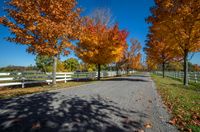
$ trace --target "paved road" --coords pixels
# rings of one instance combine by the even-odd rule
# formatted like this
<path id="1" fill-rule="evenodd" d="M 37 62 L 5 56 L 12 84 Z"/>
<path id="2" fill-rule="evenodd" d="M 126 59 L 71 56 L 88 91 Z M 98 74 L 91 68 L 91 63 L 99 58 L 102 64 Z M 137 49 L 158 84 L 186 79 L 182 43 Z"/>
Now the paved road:
<path id="1" fill-rule="evenodd" d="M 26 131 L 37 132 L 39 131 L 54 132 L 78 131 L 83 132 L 87 131 L 90 132 L 124 132 L 130 132 L 135 131 L 144 132 L 142 131 L 151 132 L 172 132 L 177 131 L 176 129 L 167 123 L 169 116 L 163 108 L 163 105 L 160 103 L 160 99 L 155 90 L 154 85 L 147 73 L 143 74 L 145 75 L 118 78 L 80 86 L 68 89 L 64 89 L 43 93 L 24 96 L 22 97 L 4 100 L 0 100 L 0 131 L 22 132 L 28 132 Z"/>

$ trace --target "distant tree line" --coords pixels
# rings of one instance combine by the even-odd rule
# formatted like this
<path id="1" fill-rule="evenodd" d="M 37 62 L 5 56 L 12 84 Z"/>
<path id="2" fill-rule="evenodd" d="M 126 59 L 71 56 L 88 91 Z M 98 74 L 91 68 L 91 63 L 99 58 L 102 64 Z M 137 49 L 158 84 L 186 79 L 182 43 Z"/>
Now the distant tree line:
<path id="1" fill-rule="evenodd" d="M 31 66 L 18 66 L 11 65 L 4 67 L 0 68 L 0 72 L 17 72 L 30 71 L 36 71 L 38 68 L 35 66 L 29 65 Z"/>

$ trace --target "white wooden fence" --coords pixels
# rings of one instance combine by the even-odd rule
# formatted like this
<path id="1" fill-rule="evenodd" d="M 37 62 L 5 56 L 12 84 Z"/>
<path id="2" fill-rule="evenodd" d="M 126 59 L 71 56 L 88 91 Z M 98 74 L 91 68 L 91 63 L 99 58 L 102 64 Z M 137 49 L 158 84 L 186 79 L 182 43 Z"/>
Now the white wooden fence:
<path id="1" fill-rule="evenodd" d="M 20 85 L 24 88 L 26 84 L 43 83 L 45 83 L 50 84 L 52 81 L 52 73 L 33 72 L 13 72 L 11 73 L 0 73 L 0 87 L 2 87 Z M 90 79 L 95 79 L 97 76 L 97 72 L 57 72 L 56 75 L 56 82 L 58 82 L 62 81 L 66 83 L 68 81 L 73 80 Z M 116 76 L 118 72 L 114 71 L 102 71 L 101 73 L 101 77 L 109 77 Z M 124 71 L 120 71 L 119 70 L 118 75 L 122 75 L 127 73 Z M 129 73 L 133 73 L 135 71 L 129 71 Z"/>
<path id="2" fill-rule="evenodd" d="M 183 79 L 184 75 L 185 74 L 181 71 L 165 71 L 165 76 L 166 76 L 178 79 Z M 191 82 L 200 83 L 200 72 L 188 72 L 188 78 L 189 82 Z M 156 71 L 153 73 L 156 73 L 158 75 L 162 75 L 162 72 L 160 71 Z"/>

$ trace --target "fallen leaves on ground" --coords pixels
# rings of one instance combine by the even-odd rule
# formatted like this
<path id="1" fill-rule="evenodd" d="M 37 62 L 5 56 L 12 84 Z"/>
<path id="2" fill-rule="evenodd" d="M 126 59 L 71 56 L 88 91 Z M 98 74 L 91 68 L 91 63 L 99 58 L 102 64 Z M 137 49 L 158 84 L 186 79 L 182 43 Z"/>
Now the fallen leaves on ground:
<path id="1" fill-rule="evenodd" d="M 146 128 L 152 128 L 152 124 L 151 123 L 147 123 L 143 126 Z"/>
<path id="2" fill-rule="evenodd" d="M 174 118 L 170 120 L 169 123 L 169 124 L 174 125 L 176 124 L 177 120 L 177 118 Z"/>
<path id="3" fill-rule="evenodd" d="M 198 128 L 200 127 L 200 112 L 199 114 L 200 109 L 199 100 L 200 98 L 199 93 L 193 90 L 193 86 L 191 85 L 186 89 L 179 81 L 168 78 L 166 78 L 164 79 L 156 76 L 154 77 L 153 77 L 156 83 L 158 91 L 162 98 L 162 100 L 167 108 L 168 112 L 170 112 L 171 113 L 173 117 L 168 123 L 172 125 L 176 125 L 181 131 L 194 131 Z M 189 128 L 192 126 L 194 128 Z"/>
<path id="4" fill-rule="evenodd" d="M 146 132 L 142 129 L 138 130 L 135 132 Z"/>

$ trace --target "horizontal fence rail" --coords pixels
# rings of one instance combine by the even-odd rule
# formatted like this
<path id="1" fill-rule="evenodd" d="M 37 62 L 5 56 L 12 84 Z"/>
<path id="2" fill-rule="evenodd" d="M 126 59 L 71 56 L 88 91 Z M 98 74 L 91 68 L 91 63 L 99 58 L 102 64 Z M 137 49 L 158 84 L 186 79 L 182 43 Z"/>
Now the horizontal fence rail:
<path id="1" fill-rule="evenodd" d="M 184 75 L 185 74 L 181 71 L 165 71 L 165 76 L 171 77 L 177 79 L 183 79 Z M 191 82 L 200 83 L 200 72 L 188 72 L 188 78 L 189 82 Z M 154 71 L 153 73 L 157 74 L 158 75 L 162 75 L 162 72 L 160 71 Z"/>
<path id="2" fill-rule="evenodd" d="M 12 72 L 10 73 L 0 73 L 0 87 L 2 87 L 20 85 L 24 88 L 26 84 L 43 83 L 45 83 L 50 84 L 52 81 L 52 73 L 34 72 Z M 97 72 L 56 72 L 56 82 L 64 82 L 76 80 L 76 81 L 81 80 L 93 79 L 97 78 Z M 117 72 L 115 71 L 103 71 L 101 72 L 101 76 L 102 78 L 107 77 L 117 76 Z M 118 71 L 118 75 L 123 75 L 127 73 L 124 71 Z M 129 71 L 130 74 L 134 73 L 134 71 Z"/>

